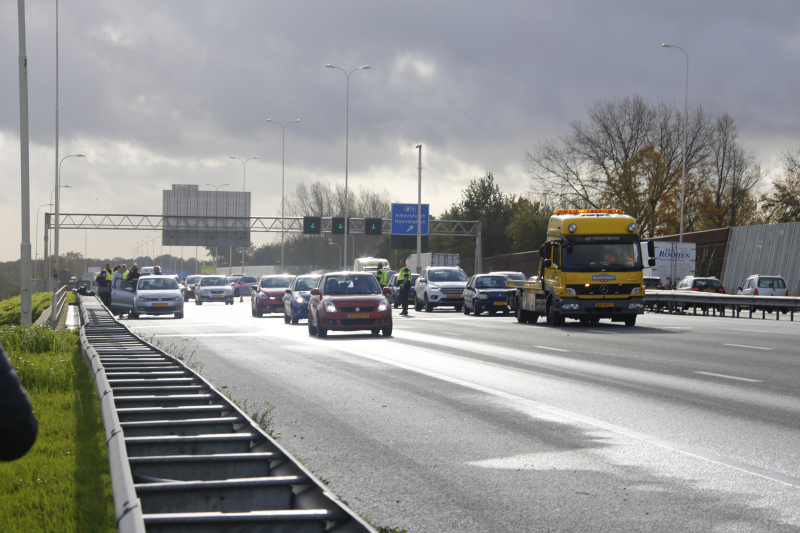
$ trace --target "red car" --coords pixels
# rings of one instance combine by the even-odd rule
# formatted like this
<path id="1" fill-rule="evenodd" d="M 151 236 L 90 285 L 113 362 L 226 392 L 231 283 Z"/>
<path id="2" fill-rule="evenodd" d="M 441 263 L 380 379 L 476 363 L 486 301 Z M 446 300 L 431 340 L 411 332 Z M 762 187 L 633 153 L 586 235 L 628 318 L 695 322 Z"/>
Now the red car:
<path id="1" fill-rule="evenodd" d="M 294 278 L 294 276 L 288 275 L 265 275 L 260 278 L 257 285 L 257 289 L 251 293 L 251 312 L 254 317 L 262 317 L 264 313 L 275 313 L 284 314 L 284 305 L 283 298 L 286 290 L 289 286 Z"/>
<path id="2" fill-rule="evenodd" d="M 381 289 L 374 274 L 369 272 L 336 272 L 323 275 L 317 288 L 310 291 L 308 327 L 309 334 L 325 337 L 330 330 L 348 331 L 369 330 L 374 335 L 381 333 L 385 336 L 390 336 L 392 332 L 392 322 L 391 307 L 385 295 L 390 289 Z"/>

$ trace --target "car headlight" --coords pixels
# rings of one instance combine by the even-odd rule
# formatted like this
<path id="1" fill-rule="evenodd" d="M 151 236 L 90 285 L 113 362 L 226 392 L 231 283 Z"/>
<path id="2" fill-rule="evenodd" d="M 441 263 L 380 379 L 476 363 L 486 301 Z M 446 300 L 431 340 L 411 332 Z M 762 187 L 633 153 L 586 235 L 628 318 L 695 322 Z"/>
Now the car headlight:
<path id="1" fill-rule="evenodd" d="M 209 290 L 207 289 L 201 289 L 200 292 L 202 294 L 207 294 L 205 295 L 209 294 Z"/>
<path id="2" fill-rule="evenodd" d="M 146 300 L 146 298 L 142 296 L 138 296 L 140 297 L 137 297 L 137 301 L 141 302 L 145 302 Z"/>
<path id="3" fill-rule="evenodd" d="M 488 299 L 488 295 L 484 293 L 480 293 L 478 297 L 478 299 L 479 299 L 483 300 Z"/>
<path id="4" fill-rule="evenodd" d="M 173 301 L 179 301 L 183 299 L 183 297 L 181 296 L 177 296 L 172 298 Z"/>
<path id="5" fill-rule="evenodd" d="M 299 304 L 301 304 L 305 303 L 305 299 L 302 296 L 298 295 L 294 297 L 294 301 Z"/>
<path id="6" fill-rule="evenodd" d="M 324 305 L 325 311 L 331 313 L 336 313 L 337 311 L 336 307 L 334 303 L 330 301 L 326 301 Z"/>
<path id="7" fill-rule="evenodd" d="M 567 288 L 566 291 L 567 294 L 571 295 L 575 295 L 577 294 L 575 290 L 576 289 L 571 288 Z"/>
<path id="8" fill-rule="evenodd" d="M 632 289 L 631 293 L 632 295 L 637 294 L 639 294 L 641 289 L 640 287 L 636 287 Z"/>
<path id="9" fill-rule="evenodd" d="M 269 299 L 269 296 L 267 294 L 263 293 L 258 293 L 258 294 L 257 298 L 261 300 L 265 300 Z"/>
<path id="10" fill-rule="evenodd" d="M 434 291 L 439 290 L 440 288 L 438 285 L 430 284 L 429 283 L 428 288 Z"/>
<path id="11" fill-rule="evenodd" d="M 377 311 L 380 312 L 386 311 L 388 307 L 388 304 L 386 300 L 384 300 L 380 302 L 377 308 Z"/>
<path id="12" fill-rule="evenodd" d="M 228 289 L 226 290 L 225 291 L 225 295 L 232 295 L 232 290 Z"/>

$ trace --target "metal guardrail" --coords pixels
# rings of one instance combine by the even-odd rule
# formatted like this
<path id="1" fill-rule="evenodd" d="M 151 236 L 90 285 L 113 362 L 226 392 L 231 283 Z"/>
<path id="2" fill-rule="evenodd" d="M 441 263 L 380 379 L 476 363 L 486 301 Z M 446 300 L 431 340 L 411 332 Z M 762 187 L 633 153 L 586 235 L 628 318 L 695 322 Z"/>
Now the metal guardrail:
<path id="1" fill-rule="evenodd" d="M 61 315 L 66 302 L 66 284 L 53 293 L 51 307 L 50 322 L 50 326 L 52 329 L 56 329 Z"/>
<path id="2" fill-rule="evenodd" d="M 646 290 L 644 297 L 645 305 L 651 309 L 672 311 L 679 308 L 683 311 L 692 308 L 694 315 L 699 307 L 705 316 L 710 312 L 715 315 L 718 311 L 722 316 L 726 316 L 726 308 L 732 311 L 731 316 L 739 317 L 742 310 L 748 311 L 748 318 L 752 318 L 754 311 L 761 310 L 763 320 L 768 312 L 775 311 L 775 319 L 780 320 L 780 313 L 789 313 L 791 322 L 795 312 L 800 312 L 800 298 L 781 296 L 760 296 L 716 294 L 693 291 L 677 291 L 673 290 L 661 291 Z"/>
<path id="3" fill-rule="evenodd" d="M 208 382 L 182 363 L 138 337 L 115 319 L 96 297 L 81 297 L 81 343 L 85 358 L 94 376 L 107 436 L 116 515 L 120 532 L 186 532 L 199 533 L 227 531 L 378 533 L 354 513 L 249 417 Z"/>

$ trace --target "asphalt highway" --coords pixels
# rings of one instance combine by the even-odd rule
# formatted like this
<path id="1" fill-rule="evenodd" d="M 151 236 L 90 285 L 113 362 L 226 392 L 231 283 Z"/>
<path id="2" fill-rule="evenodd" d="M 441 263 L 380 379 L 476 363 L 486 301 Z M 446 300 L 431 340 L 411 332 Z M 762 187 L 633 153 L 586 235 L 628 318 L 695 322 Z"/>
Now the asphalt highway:
<path id="1" fill-rule="evenodd" d="M 254 406 L 273 405 L 272 423 L 281 443 L 361 515 L 375 525 L 424 532 L 629 531 L 800 531 L 800 322 L 755 319 L 645 314 L 632 329 L 606 321 L 586 327 L 570 321 L 562 328 L 517 323 L 512 315 L 468 316 L 445 309 L 394 317 L 393 337 L 331 332 L 326 340 L 308 336 L 305 319 L 297 325 L 285 325 L 281 316 L 252 317 L 247 299 L 235 305 L 187 303 L 183 320 L 153 317 L 124 321 L 132 330 L 172 351 L 194 356 L 206 378 L 236 399 Z"/>

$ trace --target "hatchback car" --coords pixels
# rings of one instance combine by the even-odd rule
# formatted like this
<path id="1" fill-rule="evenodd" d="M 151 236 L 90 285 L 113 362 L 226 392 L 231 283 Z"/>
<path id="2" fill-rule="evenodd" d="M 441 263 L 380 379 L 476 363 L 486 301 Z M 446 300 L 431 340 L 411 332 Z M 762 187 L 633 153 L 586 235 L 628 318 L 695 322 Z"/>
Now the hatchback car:
<path id="1" fill-rule="evenodd" d="M 285 291 L 295 277 L 290 275 L 264 275 L 258 281 L 255 289 L 251 294 L 251 310 L 252 316 L 258 317 L 262 317 L 264 313 L 270 314 L 275 313 L 284 314 L 284 304 L 283 299 Z"/>
<path id="2" fill-rule="evenodd" d="M 140 315 L 154 315 L 173 314 L 175 318 L 180 319 L 184 317 L 184 305 L 183 296 L 176 280 L 170 276 L 161 276 L 156 275 L 140 277 L 136 286 L 133 299 L 133 308 L 129 315 L 130 318 L 136 318 Z"/>
<path id="3" fill-rule="evenodd" d="M 386 295 L 388 299 L 395 309 L 399 307 L 402 303 L 399 297 L 400 288 L 400 284 L 397 279 L 397 273 L 390 276 L 387 287 L 392 291 Z M 417 274 L 411 274 L 411 283 L 412 285 L 409 290 L 408 299 L 409 304 L 413 305 L 415 293 L 414 285 L 419 275 Z"/>
<path id="4" fill-rule="evenodd" d="M 185 301 L 188 301 L 190 299 L 196 299 L 196 287 L 203 276 L 201 275 L 191 275 L 186 278 L 185 282 L 184 297 Z"/>
<path id="5" fill-rule="evenodd" d="M 463 292 L 464 298 L 464 305 L 463 310 L 465 314 L 473 313 L 477 316 L 486 311 L 493 315 L 499 310 L 506 314 L 510 312 L 508 301 L 508 288 L 506 284 L 508 279 L 505 275 L 485 274 L 473 276 L 469 279 Z"/>
<path id="6" fill-rule="evenodd" d="M 686 276 L 677 285 L 675 290 L 682 291 L 693 291 L 715 293 L 725 294 L 726 291 L 720 281 L 715 277 L 702 277 Z"/>
<path id="7" fill-rule="evenodd" d="M 369 330 L 374 335 L 381 333 L 385 336 L 392 335 L 392 321 L 391 308 L 384 294 L 389 292 L 388 288 L 381 289 L 374 275 L 368 272 L 335 272 L 324 275 L 321 279 L 318 288 L 312 289 L 309 304 L 308 327 L 309 334 L 325 337 L 330 330 L 346 331 Z"/>
<path id="8" fill-rule="evenodd" d="M 220 275 L 205 275 L 200 280 L 195 289 L 196 295 L 195 301 L 196 305 L 201 305 L 205 302 L 223 302 L 227 305 L 233 305 L 233 291 L 228 282 L 227 277 Z"/>
<path id="9" fill-rule="evenodd" d="M 643 278 L 643 282 L 645 290 L 666 290 L 666 286 L 661 281 L 660 277 L 650 277 L 646 276 Z"/>
<path id="10" fill-rule="evenodd" d="M 742 285 L 738 289 L 737 294 L 759 296 L 789 296 L 789 292 L 785 280 L 782 276 L 769 276 L 756 274 L 748 277 Z"/>
<path id="11" fill-rule="evenodd" d="M 300 319 L 308 318 L 308 304 L 310 297 L 310 291 L 318 286 L 321 277 L 317 275 L 296 276 L 285 291 L 283 298 L 284 310 L 284 321 L 287 323 L 297 324 Z"/>
<path id="12" fill-rule="evenodd" d="M 457 311 L 461 311 L 463 306 L 463 293 L 466 286 L 467 278 L 466 274 L 460 267 L 427 267 L 422 270 L 415 286 L 414 309 L 420 312 L 423 308 L 430 313 L 435 307 L 444 306 L 452 306 Z"/>

